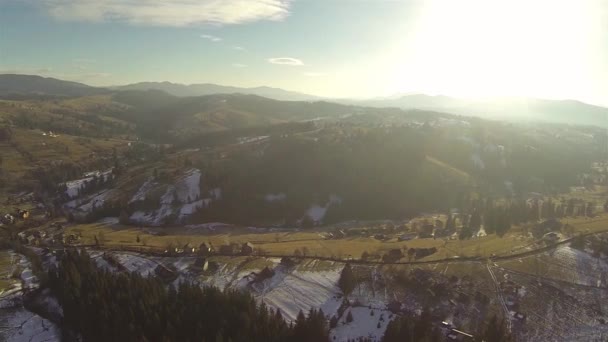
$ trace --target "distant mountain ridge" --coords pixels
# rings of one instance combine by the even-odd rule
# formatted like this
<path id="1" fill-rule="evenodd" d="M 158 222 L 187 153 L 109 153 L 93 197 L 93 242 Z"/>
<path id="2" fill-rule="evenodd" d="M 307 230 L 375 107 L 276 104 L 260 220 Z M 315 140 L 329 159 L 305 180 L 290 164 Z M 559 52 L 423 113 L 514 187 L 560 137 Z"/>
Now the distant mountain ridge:
<path id="1" fill-rule="evenodd" d="M 109 93 L 108 89 L 89 86 L 85 84 L 81 83 L 50 78 L 34 75 L 8 74 L 0 74 L 0 96 L 4 97 L 19 96 L 45 95 L 50 96 L 84 96 Z"/>
<path id="2" fill-rule="evenodd" d="M 122 86 L 111 87 L 117 90 L 161 90 L 175 96 L 184 97 L 198 96 L 220 94 L 233 94 L 237 93 L 251 95 L 256 95 L 276 100 L 287 101 L 315 101 L 323 98 L 312 95 L 275 88 L 263 86 L 259 87 L 248 88 L 220 85 L 207 83 L 186 85 L 182 84 L 167 82 L 141 82 Z"/>
<path id="3" fill-rule="evenodd" d="M 149 103 L 155 103 L 160 107 L 165 107 L 168 102 L 179 102 L 179 98 L 196 97 L 209 95 L 236 94 L 254 95 L 280 101 L 288 101 L 311 102 L 324 100 L 330 102 L 358 106 L 382 108 L 389 107 L 404 109 L 416 109 L 511 121 L 543 121 L 548 122 L 598 126 L 608 128 L 608 108 L 593 105 L 574 100 L 550 100 L 518 97 L 469 100 L 440 95 L 432 96 L 423 94 L 395 95 L 389 97 L 364 100 L 334 99 L 324 99 L 316 96 L 269 87 L 244 88 L 211 84 L 198 84 L 186 85 L 167 82 L 144 82 L 108 88 L 94 87 L 80 83 L 32 75 L 0 74 L 0 98 L 23 99 L 48 96 L 75 97 L 104 94 L 140 91 Z M 156 92 L 154 96 L 148 96 L 150 91 Z"/>
<path id="4" fill-rule="evenodd" d="M 539 121 L 608 127 L 608 108 L 589 104 L 575 100 L 554 100 L 520 97 L 511 97 L 480 99 L 463 99 L 440 95 L 434 96 L 422 94 L 411 94 L 413 95 L 395 96 L 390 98 L 362 100 L 358 101 L 342 100 L 338 102 L 361 106 L 378 107 L 392 107 L 404 109 L 416 109 L 437 111 L 455 114 L 502 120 L 533 121 Z"/>

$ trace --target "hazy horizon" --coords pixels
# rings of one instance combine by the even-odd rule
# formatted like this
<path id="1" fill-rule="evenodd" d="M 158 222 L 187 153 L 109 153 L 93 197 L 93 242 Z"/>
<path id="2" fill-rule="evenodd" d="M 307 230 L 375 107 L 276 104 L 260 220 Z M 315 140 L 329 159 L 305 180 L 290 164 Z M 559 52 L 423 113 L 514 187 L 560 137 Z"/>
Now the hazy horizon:
<path id="1" fill-rule="evenodd" d="M 127 3 L 111 0 L 92 2 L 83 0 L 33 1 L 1 0 L 0 73 L 38 74 L 97 86 L 111 86 L 143 82 L 168 82 L 184 84 L 210 83 L 238 87 L 268 86 L 328 98 L 375 98 L 407 93 L 449 96 L 459 98 L 526 97 L 549 99 L 571 99 L 608 107 L 608 25 L 608 3 L 601 1 L 482 1 L 472 0 L 453 3 L 438 1 L 288 1 L 284 0 L 248 1 L 131 1 Z"/>

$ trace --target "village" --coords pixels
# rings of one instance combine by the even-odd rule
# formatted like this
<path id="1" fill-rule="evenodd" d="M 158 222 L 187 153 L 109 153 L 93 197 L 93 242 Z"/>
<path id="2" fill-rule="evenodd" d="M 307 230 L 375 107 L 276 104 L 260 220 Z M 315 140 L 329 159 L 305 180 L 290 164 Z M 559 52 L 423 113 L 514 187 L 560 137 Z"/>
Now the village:
<path id="1" fill-rule="evenodd" d="M 101 266 L 119 272 L 137 272 L 145 275 L 154 274 L 168 284 L 176 284 L 187 279 L 223 288 L 237 288 L 252 292 L 258 300 L 281 309 L 288 317 L 295 318 L 298 311 L 321 305 L 330 320 L 334 317 L 337 322 L 331 330 L 337 341 L 364 336 L 379 340 L 388 321 L 397 315 L 417 315 L 421 307 L 431 307 L 433 320 L 449 341 L 471 341 L 475 338 L 470 332 L 475 330 L 481 318 L 492 312 L 508 317 L 508 328 L 519 337 L 537 334 L 552 336 L 568 336 L 568 330 L 543 330 L 540 310 L 547 310 L 530 298 L 532 291 L 560 291 L 560 275 L 554 270 L 536 265 L 541 256 L 563 250 L 575 250 L 567 246 L 584 237 L 583 251 L 599 250 L 598 275 L 605 275 L 589 282 L 591 296 L 606 297 L 606 254 L 600 251 L 607 238 L 602 229 L 605 218 L 600 213 L 593 218 L 569 219 L 566 225 L 555 219 L 549 219 L 528 228 L 514 231 L 502 239 L 499 247 L 494 247 L 497 238 L 482 234 L 464 242 L 445 226 L 446 215 L 425 216 L 407 221 L 350 222 L 328 227 L 294 231 L 278 228 L 241 227 L 223 224 L 213 224 L 171 228 L 141 228 L 123 227 L 116 221 L 106 219 L 95 225 L 83 225 L 60 219 L 48 219 L 45 209 L 32 204 L 28 210 L 15 207 L 11 213 L 3 214 L 3 227 L 24 227 L 16 234 L 21 244 L 34 250 L 48 268 L 66 249 L 79 248 L 87 250 Z M 345 303 L 343 293 L 336 286 L 342 267 L 349 263 L 358 276 L 357 286 Z M 580 307 L 582 317 L 604 332 L 607 318 L 584 309 L 587 303 Z M 378 318 L 377 324 L 363 329 L 364 311 Z M 293 294 L 302 291 L 301 295 L 315 298 L 313 302 L 293 302 Z M 346 253 L 352 249 L 365 250 L 362 254 Z M 539 237 L 523 239 L 519 235 L 525 233 Z M 311 284 L 312 288 L 302 289 L 303 281 Z M 560 305 L 581 306 L 578 302 Z M 37 225 L 36 220 L 44 218 L 44 223 Z M 576 278 L 571 281 L 578 284 L 581 278 Z"/>

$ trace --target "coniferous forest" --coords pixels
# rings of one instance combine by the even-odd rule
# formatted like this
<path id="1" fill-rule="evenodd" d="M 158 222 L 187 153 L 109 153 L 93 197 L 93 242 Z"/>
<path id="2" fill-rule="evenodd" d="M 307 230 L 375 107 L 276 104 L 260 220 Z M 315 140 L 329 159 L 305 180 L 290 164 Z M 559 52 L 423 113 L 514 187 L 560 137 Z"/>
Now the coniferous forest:
<path id="1" fill-rule="evenodd" d="M 197 284 L 182 283 L 176 288 L 164 284 L 156 277 L 143 277 L 137 273 L 119 274 L 98 268 L 86 252 L 68 251 L 56 269 L 49 272 L 49 286 L 63 307 L 63 329 L 81 336 L 84 341 L 279 341 L 301 342 L 328 340 L 326 320 L 322 311 L 311 310 L 307 315 L 301 313 L 293 324 L 286 324 L 279 311 L 274 311 L 263 305 L 258 305 L 249 294 L 233 291 L 224 292 L 212 287 L 202 288 Z"/>

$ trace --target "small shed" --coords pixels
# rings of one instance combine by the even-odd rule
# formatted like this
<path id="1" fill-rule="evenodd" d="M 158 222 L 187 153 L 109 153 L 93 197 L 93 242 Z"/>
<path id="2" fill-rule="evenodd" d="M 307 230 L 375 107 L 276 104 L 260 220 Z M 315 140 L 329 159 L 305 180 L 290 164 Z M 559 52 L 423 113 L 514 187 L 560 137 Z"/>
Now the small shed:
<path id="1" fill-rule="evenodd" d="M 204 242 L 199 245 L 199 249 L 198 254 L 204 256 L 205 256 L 209 255 L 213 253 L 213 249 L 211 245 Z"/>

